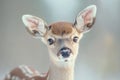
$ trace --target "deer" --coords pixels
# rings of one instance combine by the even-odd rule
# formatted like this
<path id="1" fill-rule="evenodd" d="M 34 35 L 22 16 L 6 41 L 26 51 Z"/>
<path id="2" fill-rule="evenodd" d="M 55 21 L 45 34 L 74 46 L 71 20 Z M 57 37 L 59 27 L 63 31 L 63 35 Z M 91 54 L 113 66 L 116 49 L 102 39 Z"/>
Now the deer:
<path id="1" fill-rule="evenodd" d="M 39 39 L 47 46 L 49 53 L 49 57 L 50 63 L 48 72 L 43 74 L 40 73 L 36 70 L 31 67 L 25 65 L 21 65 L 17 67 L 12 70 L 6 75 L 4 80 L 74 80 L 74 72 L 75 62 L 78 54 L 79 44 L 80 41 L 84 34 L 90 31 L 95 21 L 97 9 L 96 5 L 91 5 L 79 12 L 79 13 L 75 19 L 75 22 L 71 23 L 72 22 L 61 22 L 63 21 L 53 23 L 49 25 L 42 19 L 38 17 L 31 15 L 24 15 L 22 16 L 22 20 L 27 30 L 34 38 Z"/>

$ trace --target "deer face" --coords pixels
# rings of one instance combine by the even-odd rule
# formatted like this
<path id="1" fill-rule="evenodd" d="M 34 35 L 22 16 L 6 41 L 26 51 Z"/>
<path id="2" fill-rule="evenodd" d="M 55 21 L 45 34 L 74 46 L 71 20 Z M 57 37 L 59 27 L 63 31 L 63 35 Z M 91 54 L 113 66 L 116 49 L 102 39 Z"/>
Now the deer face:
<path id="1" fill-rule="evenodd" d="M 64 22 L 57 22 L 50 25 L 47 25 L 45 21 L 37 17 L 30 15 L 24 15 L 22 18 L 24 25 L 25 23 L 26 28 L 30 34 L 34 37 L 39 39 L 39 38 L 47 45 L 49 52 L 50 59 L 56 64 L 62 63 L 66 63 L 65 64 L 70 62 L 74 62 L 77 56 L 78 52 L 79 42 L 82 37 L 84 33 L 88 32 L 91 28 L 94 22 L 96 14 L 96 6 L 94 5 L 90 6 L 89 6 L 78 14 L 76 18 L 74 23 Z"/>
<path id="2" fill-rule="evenodd" d="M 50 58 L 54 61 L 63 62 L 67 62 L 75 59 L 76 58 L 78 49 L 79 41 L 81 39 L 82 35 L 82 33 L 80 33 L 76 30 L 75 26 L 71 23 L 65 22 L 59 22 L 52 24 L 49 26 L 49 30 L 45 36 L 45 41 L 49 50 L 50 54 Z"/>

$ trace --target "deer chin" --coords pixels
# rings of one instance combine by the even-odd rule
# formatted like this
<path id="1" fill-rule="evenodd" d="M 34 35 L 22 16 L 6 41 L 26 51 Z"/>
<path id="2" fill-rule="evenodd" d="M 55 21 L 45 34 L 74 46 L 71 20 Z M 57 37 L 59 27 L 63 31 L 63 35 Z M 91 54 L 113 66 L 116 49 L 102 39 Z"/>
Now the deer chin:
<path id="1" fill-rule="evenodd" d="M 67 68 L 74 64 L 74 59 L 71 57 L 67 58 L 62 58 L 57 61 L 57 66 L 63 68 Z"/>

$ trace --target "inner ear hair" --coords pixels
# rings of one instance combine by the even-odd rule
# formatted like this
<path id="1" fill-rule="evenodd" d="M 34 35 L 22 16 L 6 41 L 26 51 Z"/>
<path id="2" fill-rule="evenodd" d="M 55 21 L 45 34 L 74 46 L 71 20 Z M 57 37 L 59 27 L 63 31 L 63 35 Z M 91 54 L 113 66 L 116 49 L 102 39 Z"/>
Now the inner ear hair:
<path id="1" fill-rule="evenodd" d="M 89 29 L 94 25 L 96 17 L 95 19 L 94 17 L 92 23 L 89 23 L 85 25 L 85 26 L 89 28 Z"/>
<path id="2" fill-rule="evenodd" d="M 35 36 L 39 34 L 40 36 L 40 33 L 36 30 L 30 30 L 28 29 L 30 28 L 26 27 L 27 32 L 33 36 Z"/>
<path id="3" fill-rule="evenodd" d="M 73 22 L 73 27 L 76 28 L 77 32 L 82 33 L 80 32 L 84 32 L 87 28 L 87 30 L 91 29 L 95 22 L 96 18 L 94 16 L 92 19 L 92 23 L 88 23 L 83 26 L 80 27 L 83 27 L 83 30 L 77 29 L 77 27 L 76 27 L 78 23 L 77 24 L 77 20 L 76 18 L 74 24 Z"/>

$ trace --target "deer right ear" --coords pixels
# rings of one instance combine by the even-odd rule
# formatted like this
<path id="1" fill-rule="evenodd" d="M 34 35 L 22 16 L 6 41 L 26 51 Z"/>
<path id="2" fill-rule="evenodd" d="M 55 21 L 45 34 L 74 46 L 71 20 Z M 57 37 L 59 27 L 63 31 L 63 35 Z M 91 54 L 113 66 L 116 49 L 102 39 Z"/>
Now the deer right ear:
<path id="1" fill-rule="evenodd" d="M 92 27 L 94 23 L 96 15 L 96 11 L 97 11 L 96 5 L 92 5 L 90 6 L 89 6 L 83 10 L 78 14 L 76 19 L 74 25 L 77 29 L 79 32 L 83 32 L 84 33 L 89 31 Z"/>
<path id="2" fill-rule="evenodd" d="M 33 37 L 38 38 L 40 38 L 42 35 L 43 37 L 46 32 L 47 28 L 46 26 L 47 26 L 45 22 L 41 19 L 37 17 L 30 15 L 23 15 L 22 18 L 22 20 L 24 24 L 25 25 L 27 30 L 28 30 L 29 33 L 33 35 Z"/>

